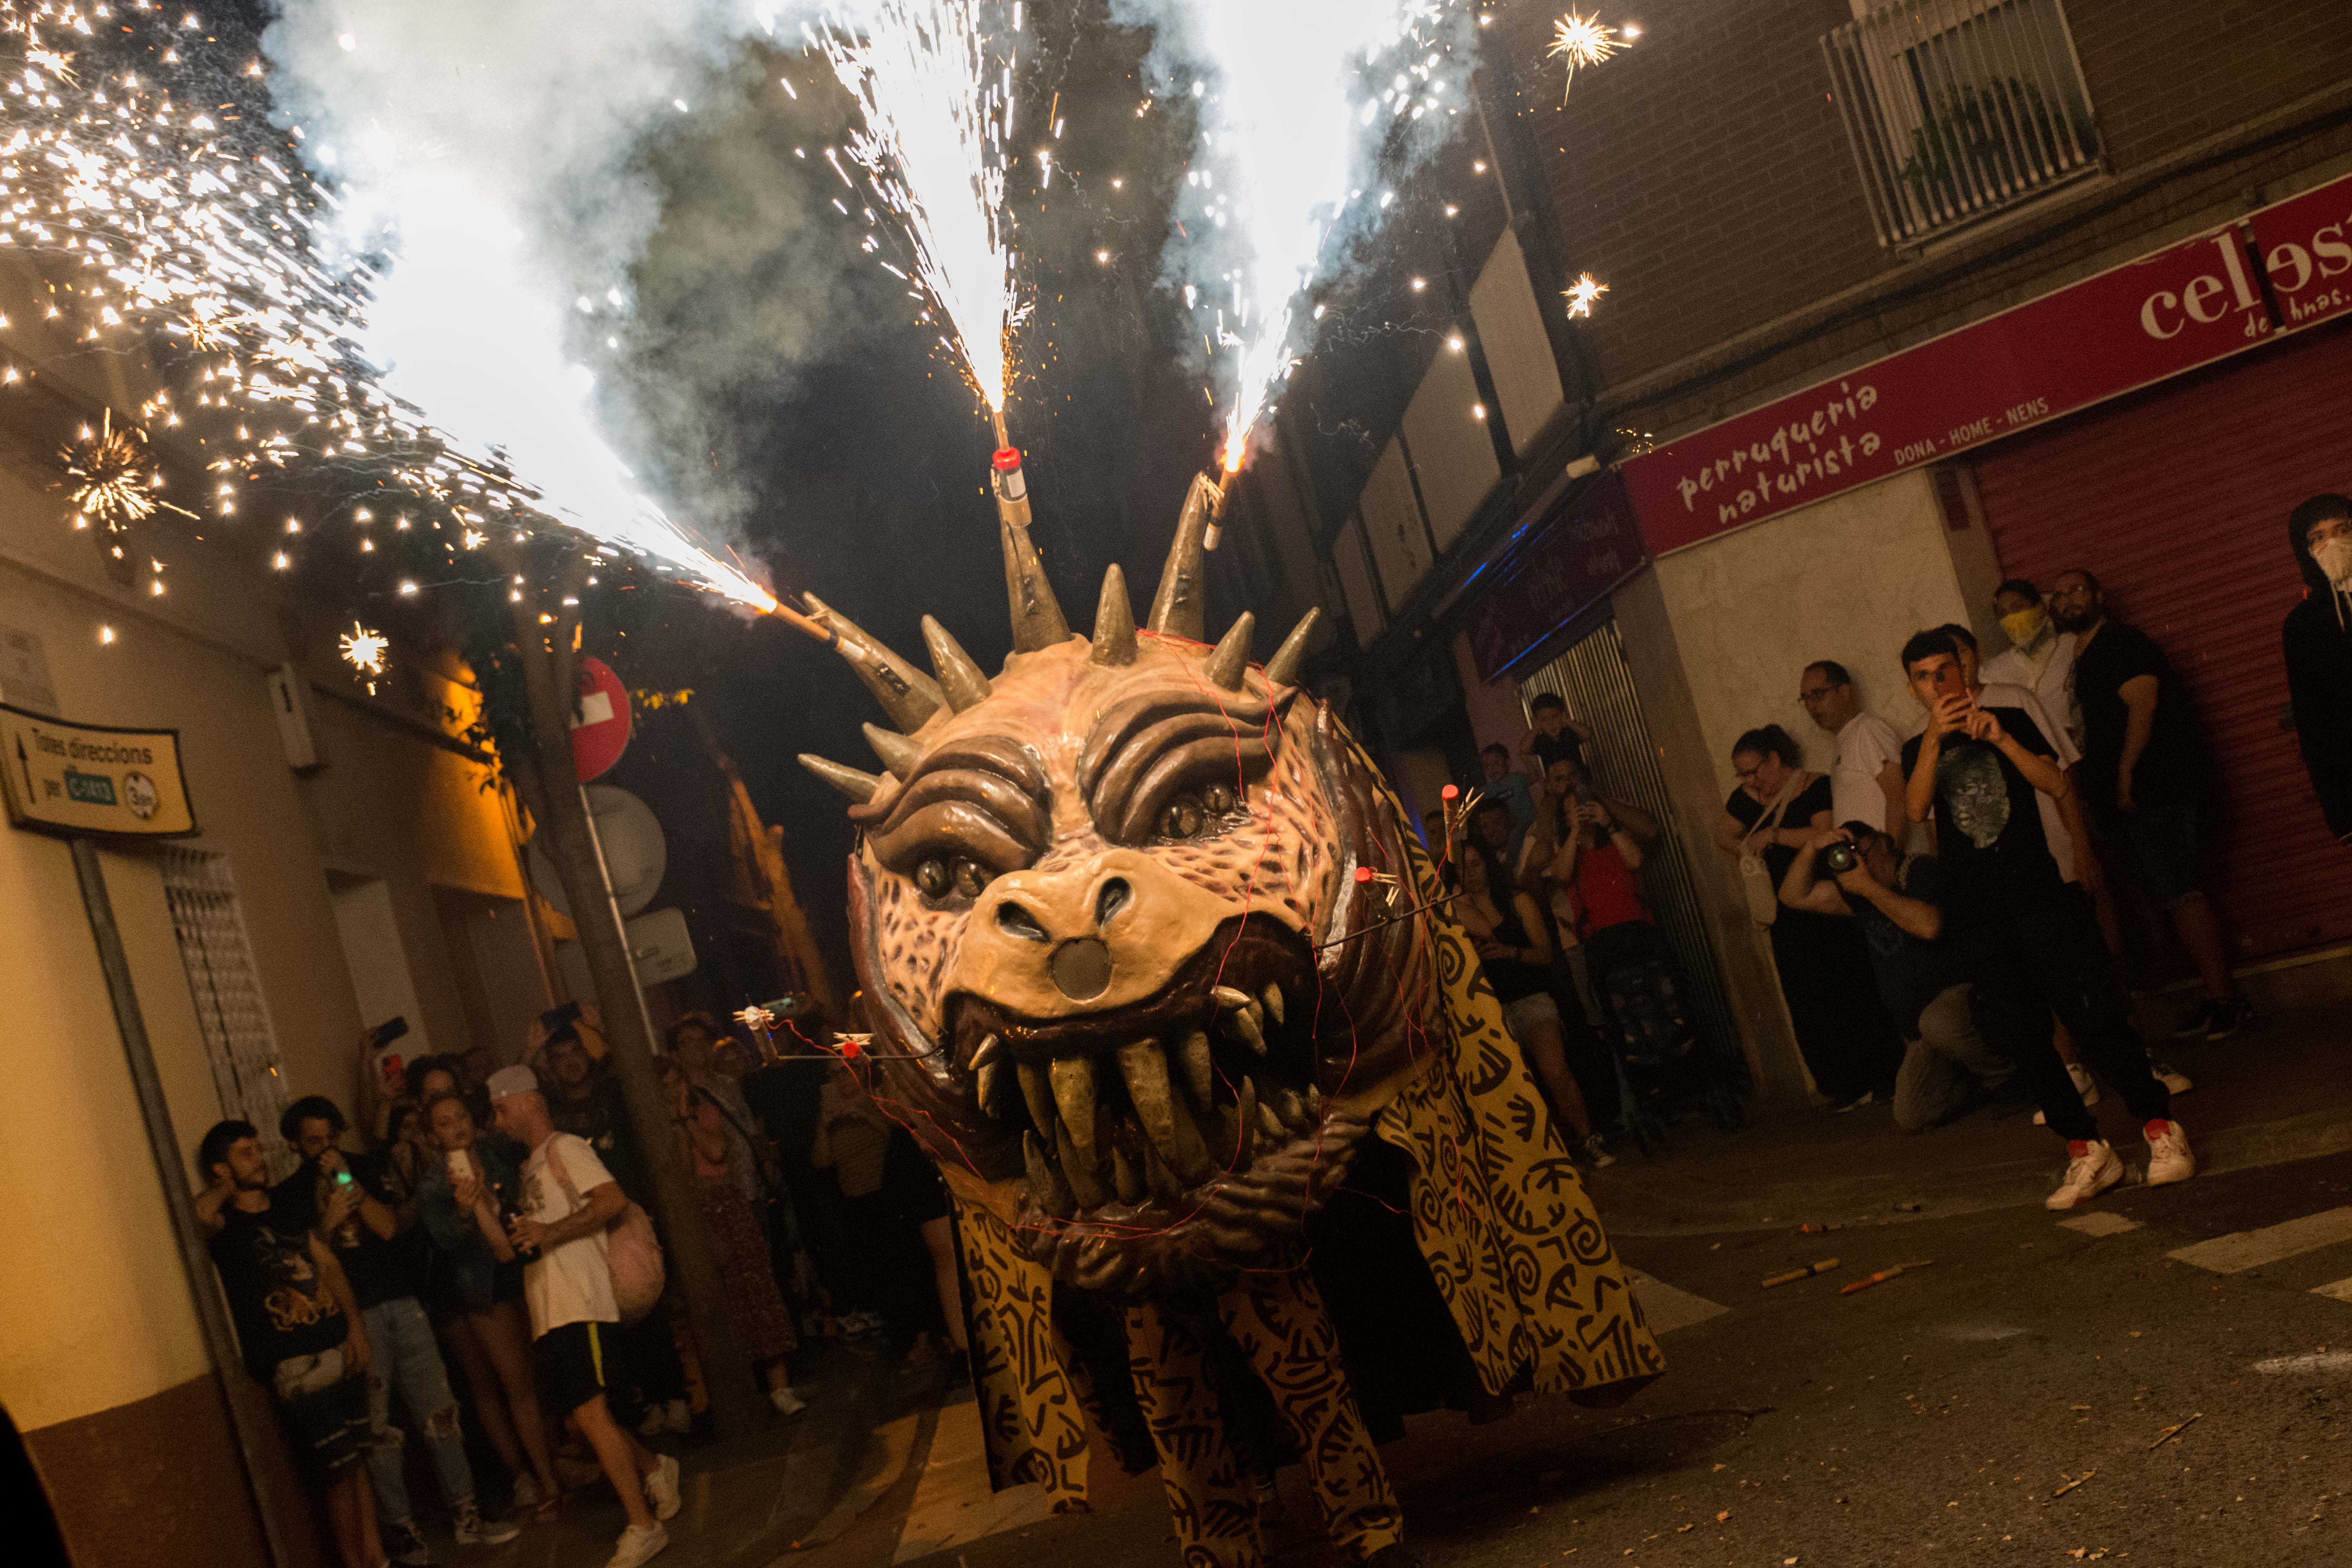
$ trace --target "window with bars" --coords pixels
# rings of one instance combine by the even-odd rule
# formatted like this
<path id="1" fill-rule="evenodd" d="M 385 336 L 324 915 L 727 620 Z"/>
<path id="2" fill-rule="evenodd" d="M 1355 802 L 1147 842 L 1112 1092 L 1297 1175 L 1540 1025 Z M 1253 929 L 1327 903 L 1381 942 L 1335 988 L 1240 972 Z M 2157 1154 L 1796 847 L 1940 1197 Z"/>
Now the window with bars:
<path id="1" fill-rule="evenodd" d="M 1907 0 L 1870 10 L 1822 39 L 1834 91 L 1883 245 L 1911 245 L 2044 193 L 2099 168 L 2096 125 L 2060 0 Z"/>
<path id="2" fill-rule="evenodd" d="M 172 846 L 162 852 L 162 879 L 224 1117 L 247 1120 L 258 1129 L 275 1170 L 290 1163 L 278 1132 L 279 1115 L 289 1100 L 273 1027 L 253 957 L 232 868 L 226 856 Z"/>

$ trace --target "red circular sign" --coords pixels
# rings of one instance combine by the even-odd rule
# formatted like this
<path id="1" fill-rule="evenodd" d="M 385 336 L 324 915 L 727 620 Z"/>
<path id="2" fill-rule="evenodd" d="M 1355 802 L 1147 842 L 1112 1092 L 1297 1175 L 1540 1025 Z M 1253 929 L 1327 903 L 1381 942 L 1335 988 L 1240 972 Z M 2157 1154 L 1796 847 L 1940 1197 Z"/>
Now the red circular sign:
<path id="1" fill-rule="evenodd" d="M 579 704 L 572 721 L 571 738 L 577 778 L 583 784 L 601 776 L 618 762 L 625 749 L 632 732 L 629 696 L 616 674 L 600 659 L 584 656 L 578 660 Z"/>

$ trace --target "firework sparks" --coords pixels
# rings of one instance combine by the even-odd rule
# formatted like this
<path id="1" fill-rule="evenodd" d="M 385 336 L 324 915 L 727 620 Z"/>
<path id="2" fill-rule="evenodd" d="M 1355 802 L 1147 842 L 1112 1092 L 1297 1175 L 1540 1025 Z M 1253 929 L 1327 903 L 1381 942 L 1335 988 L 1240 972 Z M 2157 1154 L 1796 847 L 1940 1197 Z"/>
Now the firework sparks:
<path id="1" fill-rule="evenodd" d="M 857 101 L 866 124 L 847 141 L 850 153 L 905 228 L 919 283 L 942 313 L 967 375 L 992 414 L 1003 413 L 1011 363 L 1011 334 L 1020 320 L 1008 224 L 1003 210 L 1005 177 L 1004 141 L 1012 115 L 1009 56 L 992 63 L 972 0 L 875 0 L 855 31 L 835 19 L 810 34 Z"/>
<path id="2" fill-rule="evenodd" d="M 1580 274 L 1573 286 L 1562 291 L 1569 303 L 1567 313 L 1570 318 L 1591 318 L 1594 305 L 1600 296 L 1609 291 L 1608 286 L 1598 281 L 1590 272 Z"/>
<path id="3" fill-rule="evenodd" d="M 154 493 L 161 476 L 151 467 L 144 432 L 133 429 L 118 432 L 111 428 L 111 409 L 107 409 L 96 431 L 85 426 L 78 442 L 60 452 L 69 483 L 68 492 L 79 513 L 78 526 L 85 527 L 93 521 L 103 524 L 110 532 L 120 533 L 131 523 L 142 521 L 163 507 L 189 518 L 196 515 L 163 500 Z"/>
<path id="4" fill-rule="evenodd" d="M 1567 90 L 1571 89 L 1574 73 L 1580 66 L 1598 66 L 1628 46 L 1617 37 L 1617 29 L 1600 24 L 1597 14 L 1590 19 L 1572 10 L 1558 20 L 1549 56 L 1566 61 L 1568 83 L 1563 94 L 1563 106 L 1567 100 Z"/>
<path id="5" fill-rule="evenodd" d="M 352 630 L 340 637 L 339 646 L 341 657 L 364 677 L 368 693 L 375 695 L 377 680 L 385 674 L 389 640 L 380 633 L 364 627 L 358 620 L 353 621 Z"/>

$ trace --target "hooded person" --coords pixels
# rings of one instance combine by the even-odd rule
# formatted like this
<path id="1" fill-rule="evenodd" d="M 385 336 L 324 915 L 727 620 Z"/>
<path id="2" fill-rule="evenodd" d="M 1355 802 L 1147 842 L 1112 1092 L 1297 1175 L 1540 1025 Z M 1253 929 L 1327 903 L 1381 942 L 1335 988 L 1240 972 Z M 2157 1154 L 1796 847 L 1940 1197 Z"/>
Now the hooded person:
<path id="1" fill-rule="evenodd" d="M 2352 497 L 2328 492 L 2312 498 L 2293 510 L 2288 527 L 2290 547 L 2307 587 L 2305 597 L 2288 613 L 2282 631 L 2293 716 L 2302 754 L 2329 831 L 2342 843 L 2352 847 Z"/>

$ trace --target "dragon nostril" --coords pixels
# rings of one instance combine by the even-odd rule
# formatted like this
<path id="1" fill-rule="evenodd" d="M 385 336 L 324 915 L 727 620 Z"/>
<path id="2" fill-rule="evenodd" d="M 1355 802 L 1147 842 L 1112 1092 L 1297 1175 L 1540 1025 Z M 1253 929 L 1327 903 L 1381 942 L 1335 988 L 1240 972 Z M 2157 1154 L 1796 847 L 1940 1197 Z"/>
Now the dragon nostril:
<path id="1" fill-rule="evenodd" d="M 1008 899 L 999 904 L 994 917 L 1001 929 L 1020 938 L 1043 943 L 1052 940 L 1045 927 L 1030 910 L 1016 901 Z"/>
<path id="2" fill-rule="evenodd" d="M 1124 878 L 1113 878 L 1105 883 L 1098 893 L 1096 921 L 1097 928 L 1107 927 L 1110 921 L 1131 901 L 1133 894 L 1129 884 Z"/>
<path id="3" fill-rule="evenodd" d="M 1071 1000 L 1086 1000 L 1101 994 L 1109 984 L 1112 964 L 1108 946 L 1097 938 L 1087 937 L 1065 942 L 1053 953 L 1049 968 L 1056 987 Z"/>

